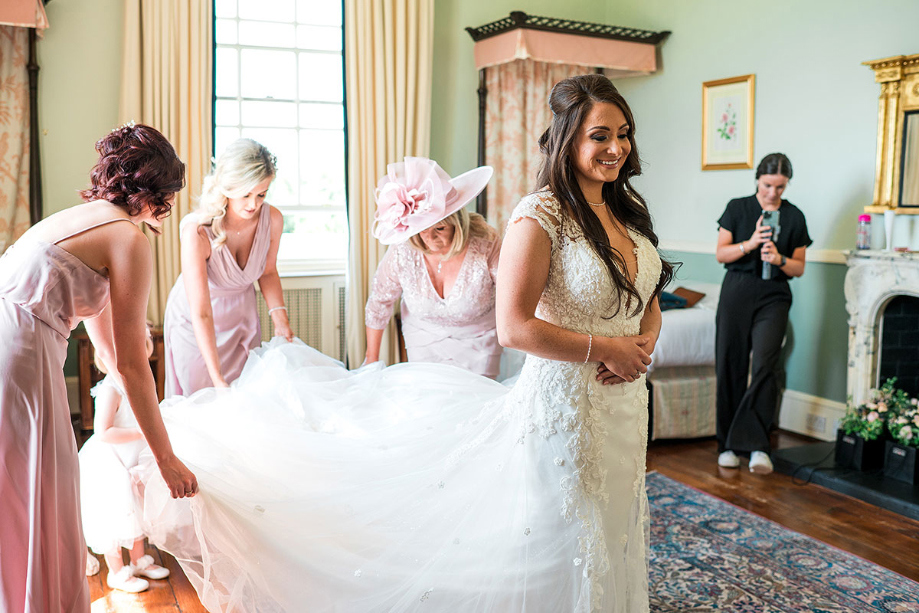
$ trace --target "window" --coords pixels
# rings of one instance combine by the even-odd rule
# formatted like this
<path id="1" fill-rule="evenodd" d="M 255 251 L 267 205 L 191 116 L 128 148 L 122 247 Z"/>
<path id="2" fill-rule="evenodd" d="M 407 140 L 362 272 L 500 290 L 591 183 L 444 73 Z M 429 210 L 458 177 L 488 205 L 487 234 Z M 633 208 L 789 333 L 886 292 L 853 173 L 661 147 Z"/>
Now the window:
<path id="1" fill-rule="evenodd" d="M 231 141 L 244 136 L 261 142 L 278 158 L 278 174 L 269 191 L 268 201 L 284 212 L 285 222 L 277 264 L 282 273 L 345 270 L 348 234 L 345 206 L 345 145 L 343 96 L 342 3 L 328 0 L 215 0 L 215 158 Z"/>

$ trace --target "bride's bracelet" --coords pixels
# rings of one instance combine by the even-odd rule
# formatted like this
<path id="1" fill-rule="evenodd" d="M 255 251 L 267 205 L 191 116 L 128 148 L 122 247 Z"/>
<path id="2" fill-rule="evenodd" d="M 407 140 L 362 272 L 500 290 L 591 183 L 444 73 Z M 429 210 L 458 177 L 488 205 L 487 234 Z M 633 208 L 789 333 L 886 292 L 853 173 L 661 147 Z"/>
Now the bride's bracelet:
<path id="1" fill-rule="evenodd" d="M 287 307 L 285 306 L 277 306 L 268 309 L 268 313 L 269 317 L 273 312 L 280 310 L 287 312 Z"/>
<path id="2" fill-rule="evenodd" d="M 584 361 L 584 363 L 585 363 L 589 362 L 592 346 L 592 334 L 589 334 L 589 341 L 587 355 Z"/>

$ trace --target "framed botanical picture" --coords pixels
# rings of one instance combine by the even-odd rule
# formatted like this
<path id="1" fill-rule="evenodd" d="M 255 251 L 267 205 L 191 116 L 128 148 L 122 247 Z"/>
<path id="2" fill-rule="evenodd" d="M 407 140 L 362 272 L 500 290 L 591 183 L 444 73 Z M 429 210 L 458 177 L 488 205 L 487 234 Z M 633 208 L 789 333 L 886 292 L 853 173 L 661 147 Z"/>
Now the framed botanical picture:
<path id="1" fill-rule="evenodd" d="M 755 83 L 755 75 L 750 74 L 736 77 L 704 82 L 702 88 L 702 170 L 739 169 L 753 168 L 754 103 Z"/>

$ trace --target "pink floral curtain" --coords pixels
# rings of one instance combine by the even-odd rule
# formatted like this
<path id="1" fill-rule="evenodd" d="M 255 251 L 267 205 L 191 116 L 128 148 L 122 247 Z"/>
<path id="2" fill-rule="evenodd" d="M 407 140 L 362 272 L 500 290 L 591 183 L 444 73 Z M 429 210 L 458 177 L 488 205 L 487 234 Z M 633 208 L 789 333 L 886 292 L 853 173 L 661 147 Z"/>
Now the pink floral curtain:
<path id="1" fill-rule="evenodd" d="M 30 224 L 29 201 L 29 173 L 30 167 L 29 150 L 30 146 L 29 131 L 30 122 L 27 67 L 29 30 L 24 27 L 0 25 L 0 253 L 28 229 Z"/>
<path id="2" fill-rule="evenodd" d="M 579 66 L 539 62 L 531 60 L 516 60 L 511 62 L 486 68 L 486 85 L 487 89 L 485 127 L 486 141 L 485 162 L 495 168 L 495 174 L 487 189 L 487 221 L 503 234 L 507 220 L 516 205 L 523 196 L 537 189 L 536 177 L 541 161 L 538 145 L 538 140 L 551 121 L 551 112 L 548 107 L 548 97 L 555 83 L 568 77 L 589 72 L 589 69 Z"/>

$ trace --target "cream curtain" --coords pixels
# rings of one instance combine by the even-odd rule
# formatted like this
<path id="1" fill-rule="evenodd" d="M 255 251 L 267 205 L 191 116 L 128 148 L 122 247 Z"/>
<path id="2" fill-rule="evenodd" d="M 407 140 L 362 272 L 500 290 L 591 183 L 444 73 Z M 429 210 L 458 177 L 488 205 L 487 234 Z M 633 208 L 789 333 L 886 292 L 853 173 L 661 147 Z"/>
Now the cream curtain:
<path id="1" fill-rule="evenodd" d="M 346 321 L 348 362 L 354 367 L 363 361 L 366 348 L 365 341 L 364 311 L 373 275 L 386 249 L 371 236 L 375 208 L 374 191 L 379 177 L 385 174 L 387 164 L 408 156 L 429 156 L 434 0 L 345 0 L 345 40 L 349 165 L 349 219 L 350 241 Z M 398 360 L 394 326 L 390 326 L 384 337 L 380 357 L 390 365 Z"/>
<path id="2" fill-rule="evenodd" d="M 29 202 L 30 152 L 30 121 L 27 66 L 29 29 L 3 24 L 0 28 L 0 253 L 28 229 L 30 222 Z"/>
<path id="3" fill-rule="evenodd" d="M 591 71 L 581 66 L 548 63 L 529 60 L 517 60 L 512 62 L 486 68 L 486 85 L 487 89 L 485 122 L 486 144 L 485 162 L 496 170 L 487 188 L 487 220 L 503 234 L 505 225 L 513 209 L 523 196 L 537 188 L 536 176 L 542 160 L 537 141 L 552 121 L 548 104 L 549 95 L 555 83 L 571 76 Z"/>
<path id="4" fill-rule="evenodd" d="M 194 199 L 199 194 L 203 179 L 210 169 L 212 130 L 213 62 L 212 51 L 213 29 L 212 2 L 208 0 L 126 0 L 120 112 L 123 121 L 132 120 L 156 127 L 170 140 L 187 167 L 187 187 L 177 198 L 173 213 L 163 226 L 163 236 L 151 237 L 155 260 L 155 274 L 147 313 L 154 322 L 161 324 L 169 291 L 180 273 L 179 220 L 194 208 Z"/>

